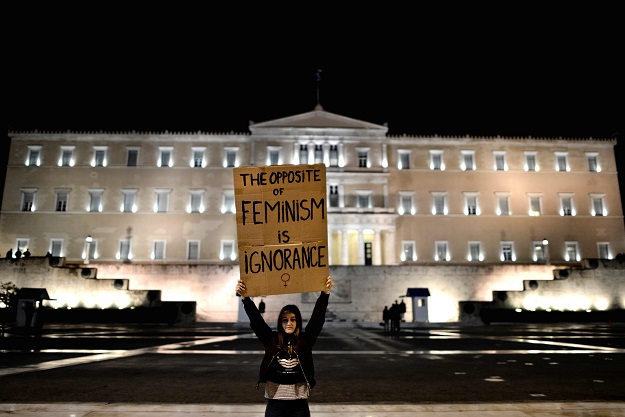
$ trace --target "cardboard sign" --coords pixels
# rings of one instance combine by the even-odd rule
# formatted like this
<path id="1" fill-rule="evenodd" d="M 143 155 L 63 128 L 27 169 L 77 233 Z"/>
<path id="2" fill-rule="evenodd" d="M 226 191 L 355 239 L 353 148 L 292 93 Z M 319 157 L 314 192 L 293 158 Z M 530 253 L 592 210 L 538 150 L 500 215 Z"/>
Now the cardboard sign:
<path id="1" fill-rule="evenodd" d="M 239 261 L 241 278 L 246 284 L 246 296 L 253 296 L 310 292 L 323 290 L 329 273 L 328 260 L 326 190 L 326 170 L 324 164 L 308 165 L 291 165 L 233 168 L 235 194 Z"/>

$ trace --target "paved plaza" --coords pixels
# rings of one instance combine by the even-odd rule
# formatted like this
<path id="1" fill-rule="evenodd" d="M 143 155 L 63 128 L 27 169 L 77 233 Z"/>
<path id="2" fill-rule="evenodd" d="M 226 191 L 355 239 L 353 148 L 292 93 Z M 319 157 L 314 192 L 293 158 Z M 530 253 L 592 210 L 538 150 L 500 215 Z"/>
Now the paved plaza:
<path id="1" fill-rule="evenodd" d="M 545 324 L 505 324 L 463 327 L 455 324 L 405 325 L 398 334 L 385 333 L 381 327 L 328 322 L 315 347 L 316 387 L 311 393 L 310 404 L 314 416 L 508 416 L 625 416 L 625 325 L 621 323 Z M 207 416 L 228 415 L 246 417 L 263 415 L 264 403 L 261 390 L 255 389 L 263 347 L 245 325 L 201 323 L 187 327 L 159 325 L 47 325 L 40 340 L 10 334 L 1 339 L 0 368 L 0 415 L 83 416 Z"/>

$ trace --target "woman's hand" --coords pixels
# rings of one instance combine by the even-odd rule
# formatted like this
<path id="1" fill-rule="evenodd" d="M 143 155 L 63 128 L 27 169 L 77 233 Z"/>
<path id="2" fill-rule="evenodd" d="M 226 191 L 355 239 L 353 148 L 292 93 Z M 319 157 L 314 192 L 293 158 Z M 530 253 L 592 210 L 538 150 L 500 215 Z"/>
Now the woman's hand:
<path id="1" fill-rule="evenodd" d="M 236 295 L 237 293 L 240 297 L 241 295 L 241 299 L 245 299 L 244 294 L 246 290 L 246 288 L 244 283 L 242 280 L 238 280 L 238 282 L 236 288 Z"/>
<path id="2" fill-rule="evenodd" d="M 326 282 L 326 287 L 323 291 L 324 293 L 329 294 L 334 285 L 333 281 L 330 275 L 327 279 Z"/>

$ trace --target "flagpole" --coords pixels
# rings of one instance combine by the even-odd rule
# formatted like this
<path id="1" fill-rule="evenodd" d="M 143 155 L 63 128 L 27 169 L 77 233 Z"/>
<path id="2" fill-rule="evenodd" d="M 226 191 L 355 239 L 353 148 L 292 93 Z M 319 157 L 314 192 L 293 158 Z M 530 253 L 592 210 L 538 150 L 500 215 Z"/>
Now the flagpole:
<path id="1" fill-rule="evenodd" d="M 316 72 L 316 90 L 317 102 L 317 106 L 320 106 L 320 91 L 319 84 L 321 80 L 321 74 L 322 70 L 321 69 L 317 69 Z"/>

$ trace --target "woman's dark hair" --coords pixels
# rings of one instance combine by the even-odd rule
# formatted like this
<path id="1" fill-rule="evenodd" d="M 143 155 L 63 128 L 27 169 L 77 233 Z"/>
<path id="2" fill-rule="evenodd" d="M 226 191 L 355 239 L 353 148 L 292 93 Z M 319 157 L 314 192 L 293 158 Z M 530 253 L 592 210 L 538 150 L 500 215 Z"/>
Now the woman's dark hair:
<path id="1" fill-rule="evenodd" d="M 282 349 L 286 349 L 286 340 L 291 339 L 297 339 L 302 328 L 302 317 L 301 313 L 299 309 L 296 305 L 286 305 L 281 309 L 277 320 L 278 342 L 278 347 Z M 288 312 L 295 314 L 297 326 L 292 336 L 286 334 L 282 325 L 282 319 L 283 315 Z"/>

